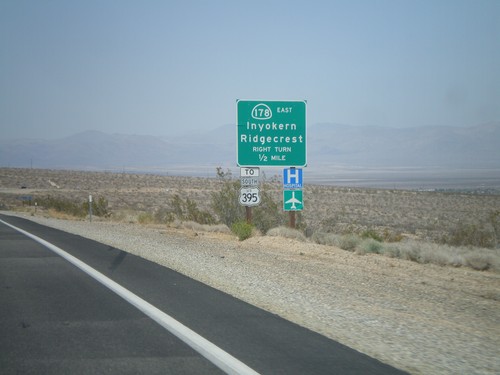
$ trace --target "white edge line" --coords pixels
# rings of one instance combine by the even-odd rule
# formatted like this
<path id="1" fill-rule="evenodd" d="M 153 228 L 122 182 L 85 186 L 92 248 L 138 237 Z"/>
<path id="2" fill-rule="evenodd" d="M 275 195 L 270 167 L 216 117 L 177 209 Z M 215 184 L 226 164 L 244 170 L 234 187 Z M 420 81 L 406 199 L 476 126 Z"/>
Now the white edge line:
<path id="1" fill-rule="evenodd" d="M 10 224 L 0 219 L 0 222 L 23 234 L 41 244 L 68 261 L 111 290 L 141 311 L 188 345 L 222 370 L 229 374 L 258 375 L 258 373 L 234 357 L 181 323 L 133 293 L 80 260 L 54 245 L 24 230 Z"/>

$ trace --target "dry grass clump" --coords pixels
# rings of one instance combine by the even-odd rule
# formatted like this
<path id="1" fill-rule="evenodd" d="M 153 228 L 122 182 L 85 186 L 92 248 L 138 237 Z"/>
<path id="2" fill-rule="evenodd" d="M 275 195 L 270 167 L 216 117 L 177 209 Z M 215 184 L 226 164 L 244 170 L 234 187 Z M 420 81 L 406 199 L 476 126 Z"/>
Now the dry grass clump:
<path id="1" fill-rule="evenodd" d="M 452 247 L 445 245 L 440 245 L 433 243 L 429 243 L 410 240 L 405 242 L 386 244 L 384 247 L 383 254 L 389 256 L 417 262 L 420 263 L 430 263 L 440 265 L 446 265 L 459 266 L 464 264 L 456 252 Z"/>
<path id="2" fill-rule="evenodd" d="M 116 222 L 131 223 L 137 223 L 138 221 L 138 216 L 137 211 L 129 209 L 122 209 L 113 211 L 111 218 L 111 219 Z"/>
<path id="3" fill-rule="evenodd" d="M 362 238 L 358 235 L 351 233 L 346 234 L 342 235 L 333 233 L 328 233 L 317 231 L 319 232 L 314 232 L 311 238 L 316 243 L 325 245 L 330 246 L 335 246 L 348 251 L 355 251 L 358 246 L 362 241 Z"/>
<path id="4" fill-rule="evenodd" d="M 481 249 L 476 248 L 471 250 L 471 251 L 464 255 L 464 258 L 466 265 L 474 269 L 483 271 L 486 270 L 492 270 L 500 273 L 500 252 L 498 248 L 496 251 L 485 251 Z"/>
<path id="5" fill-rule="evenodd" d="M 490 270 L 500 272 L 500 249 L 492 249 L 462 246 L 458 247 L 441 244 L 410 240 L 398 243 L 383 244 L 382 254 L 389 256 L 413 261 L 424 264 L 427 263 L 445 266 L 462 267 L 469 267 L 478 270 Z"/>
<path id="6" fill-rule="evenodd" d="M 458 223 L 456 227 L 451 229 L 448 234 L 443 237 L 441 242 L 456 246 L 474 246 L 484 248 L 495 248 L 500 242 L 500 219 L 499 221 L 500 211 L 490 212 L 487 219 L 483 218 L 480 222 L 472 223 Z"/>
<path id="7" fill-rule="evenodd" d="M 222 233 L 229 234 L 232 232 L 227 225 L 223 224 L 216 224 L 212 225 L 206 224 L 202 224 L 192 221 L 185 221 L 174 220 L 169 226 L 180 229 L 189 229 L 197 232 L 201 232 Z"/>
<path id="8" fill-rule="evenodd" d="M 64 220 L 82 220 L 83 216 L 75 216 L 75 215 L 64 212 L 62 212 L 52 208 L 50 208 L 46 210 L 46 216 L 57 219 Z"/>
<path id="9" fill-rule="evenodd" d="M 379 254 L 383 251 L 383 244 L 380 242 L 372 238 L 366 238 L 358 244 L 355 249 L 355 253 L 362 255 L 370 253 Z"/>
<path id="10" fill-rule="evenodd" d="M 299 241 L 305 242 L 306 238 L 302 232 L 298 230 L 287 227 L 281 226 L 279 227 L 273 228 L 269 230 L 268 229 L 267 236 L 281 237 L 298 240 Z"/>
<path id="11" fill-rule="evenodd" d="M 317 231 L 312 234 L 311 239 L 313 242 L 324 245 L 330 246 L 334 246 L 342 248 L 339 244 L 338 238 L 339 240 L 340 235 L 337 234 L 318 231 Z"/>
<path id="12" fill-rule="evenodd" d="M 363 238 L 361 235 L 350 233 L 342 235 L 330 233 L 319 232 L 315 232 L 311 238 L 314 242 L 325 245 L 338 247 L 344 250 L 354 252 L 359 255 L 372 254 L 381 254 L 388 257 L 397 258 L 417 262 L 423 264 L 434 264 L 442 266 L 465 267 L 469 267 L 476 270 L 491 270 L 496 272 L 500 272 L 500 248 L 493 249 L 465 246 L 453 246 L 409 239 L 398 242 L 382 242 L 370 237 Z"/>
<path id="13" fill-rule="evenodd" d="M 148 212 L 141 212 L 137 217 L 137 222 L 144 225 L 153 224 L 155 223 L 155 220 L 152 214 Z"/>

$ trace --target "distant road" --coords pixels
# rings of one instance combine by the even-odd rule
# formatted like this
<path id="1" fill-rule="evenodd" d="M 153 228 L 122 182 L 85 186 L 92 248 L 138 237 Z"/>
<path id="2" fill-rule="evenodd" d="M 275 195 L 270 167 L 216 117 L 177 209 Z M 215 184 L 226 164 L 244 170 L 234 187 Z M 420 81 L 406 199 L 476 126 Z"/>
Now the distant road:
<path id="1" fill-rule="evenodd" d="M 248 304 L 169 269 L 112 247 L 74 235 L 40 225 L 24 219 L 0 215 L 0 255 L 0 367 L 3 374 L 218 374 L 233 368 L 264 374 L 398 374 L 404 373 L 325 337 Z M 153 306 L 152 310 L 171 319 L 189 332 L 188 339 L 183 341 L 116 293 L 52 250 L 5 224 L 10 224 L 41 238 L 84 263 L 86 267 L 131 295 Z M 191 334 L 208 342 L 206 347 L 198 348 L 196 338 L 190 341 Z M 226 366 L 220 363 L 227 359 L 230 363 Z M 213 357 L 212 348 L 219 351 Z"/>

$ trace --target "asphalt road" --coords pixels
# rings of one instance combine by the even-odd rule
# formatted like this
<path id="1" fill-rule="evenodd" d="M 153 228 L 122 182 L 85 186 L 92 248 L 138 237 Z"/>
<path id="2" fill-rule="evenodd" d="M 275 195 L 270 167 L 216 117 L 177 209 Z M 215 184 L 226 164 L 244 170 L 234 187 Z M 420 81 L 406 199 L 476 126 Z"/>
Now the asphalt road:
<path id="1" fill-rule="evenodd" d="M 0 374 L 222 374 L 221 369 L 128 302 L 69 262 L 44 246 L 0 222 Z M 336 342 L 157 264 L 100 243 L 40 225 L 24 219 L 0 215 L 0 219 L 43 239 L 62 249 L 178 321 L 255 371 L 262 374 L 401 374 L 405 373 Z"/>

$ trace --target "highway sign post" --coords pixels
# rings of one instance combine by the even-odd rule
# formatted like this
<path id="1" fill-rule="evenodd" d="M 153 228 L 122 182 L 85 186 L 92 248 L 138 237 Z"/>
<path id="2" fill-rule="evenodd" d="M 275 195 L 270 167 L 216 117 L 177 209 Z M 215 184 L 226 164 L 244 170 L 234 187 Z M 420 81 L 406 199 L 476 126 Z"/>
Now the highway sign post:
<path id="1" fill-rule="evenodd" d="M 306 101 L 270 101 L 248 100 L 237 100 L 237 163 L 240 167 L 271 166 L 302 167 L 306 166 Z"/>
<path id="2" fill-rule="evenodd" d="M 286 190 L 286 188 L 283 192 L 283 210 L 289 212 L 289 219 L 290 225 L 289 223 L 290 228 L 295 229 L 296 225 L 296 211 L 300 211 L 303 210 L 303 197 L 302 190 Z"/>
<path id="3" fill-rule="evenodd" d="M 260 204 L 260 192 L 258 188 L 260 181 L 260 169 L 257 167 L 241 167 L 240 170 L 240 183 L 242 187 L 240 191 L 240 196 L 239 200 L 241 204 L 245 206 L 246 216 L 246 220 L 248 224 L 252 224 L 252 206 Z"/>
<path id="4" fill-rule="evenodd" d="M 285 168 L 283 171 L 283 186 L 284 190 L 283 197 L 283 207 L 284 211 L 289 211 L 289 220 L 291 228 L 295 228 L 296 224 L 296 211 L 299 211 L 303 209 L 303 193 L 301 189 L 303 188 L 303 178 L 302 169 L 293 167 L 291 168 Z"/>
<path id="5" fill-rule="evenodd" d="M 240 203 L 246 207 L 247 217 L 247 222 L 251 223 L 252 215 L 251 206 L 260 204 L 258 167 L 287 167 L 284 172 L 284 189 L 301 189 L 303 185 L 302 180 L 302 169 L 295 169 L 307 166 L 306 139 L 306 101 L 302 100 L 288 101 L 236 100 L 237 112 L 236 120 L 237 128 L 237 164 L 241 167 L 240 174 L 242 188 L 240 192 Z M 302 190 L 284 190 L 284 210 L 289 211 L 291 228 L 295 228 L 295 211 L 303 210 Z"/>

